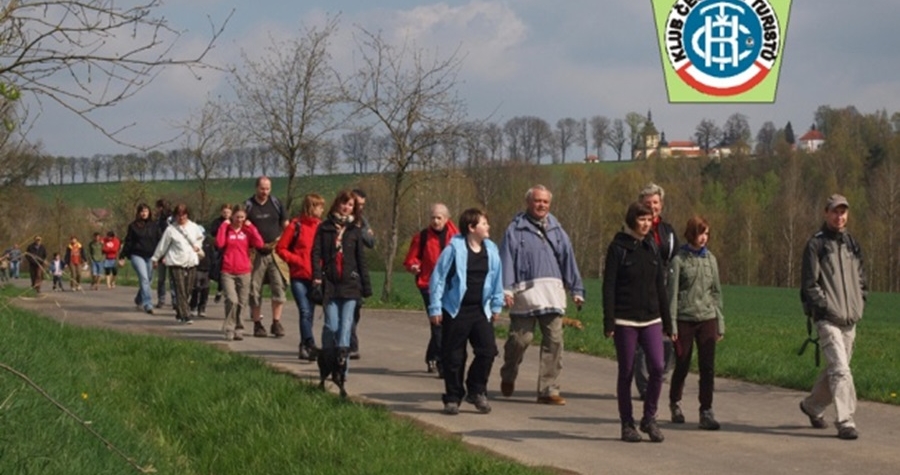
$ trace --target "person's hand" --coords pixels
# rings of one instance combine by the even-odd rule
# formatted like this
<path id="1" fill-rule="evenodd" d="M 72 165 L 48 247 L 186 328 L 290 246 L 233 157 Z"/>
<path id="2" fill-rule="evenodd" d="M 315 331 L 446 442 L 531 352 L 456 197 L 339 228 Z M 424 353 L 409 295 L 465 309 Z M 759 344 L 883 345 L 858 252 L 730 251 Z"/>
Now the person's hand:
<path id="1" fill-rule="evenodd" d="M 320 285 L 322 284 L 322 280 L 320 279 L 315 279 L 312 281 L 313 285 Z"/>
<path id="2" fill-rule="evenodd" d="M 678 338 L 678 334 L 676 333 L 673 333 L 669 334 L 669 337 L 672 342 L 677 342 Z"/>
<path id="3" fill-rule="evenodd" d="M 504 298 L 504 303 L 506 307 L 510 308 L 512 307 L 514 303 L 514 299 L 512 295 L 505 295 Z"/>
<path id="4" fill-rule="evenodd" d="M 412 264 L 409 269 L 411 273 L 417 274 L 421 272 L 421 268 L 419 264 Z"/>
<path id="5" fill-rule="evenodd" d="M 614 331 L 607 331 L 609 332 L 605 332 L 605 334 L 606 338 L 610 338 L 614 336 Z"/>
<path id="6" fill-rule="evenodd" d="M 429 320 L 432 325 L 436 326 L 440 326 L 442 322 L 442 315 L 432 315 L 434 316 L 429 316 Z"/>
<path id="7" fill-rule="evenodd" d="M 580 310 L 584 303 L 584 298 L 581 296 L 576 295 L 573 298 L 575 304 L 578 309 L 579 310 Z"/>
<path id="8" fill-rule="evenodd" d="M 718 342 L 722 341 L 724 338 L 724 334 L 718 334 L 716 340 Z"/>
<path id="9" fill-rule="evenodd" d="M 152 268 L 155 269 L 157 268 L 158 264 L 158 262 L 156 261 L 152 261 Z"/>

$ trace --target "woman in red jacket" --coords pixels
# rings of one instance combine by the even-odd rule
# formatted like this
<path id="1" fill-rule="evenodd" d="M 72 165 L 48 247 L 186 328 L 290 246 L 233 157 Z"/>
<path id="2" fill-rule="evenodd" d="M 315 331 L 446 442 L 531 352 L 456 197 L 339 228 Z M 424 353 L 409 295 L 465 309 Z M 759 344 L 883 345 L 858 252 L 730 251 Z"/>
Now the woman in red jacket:
<path id="1" fill-rule="evenodd" d="M 225 293 L 225 309 L 226 313 L 224 325 L 225 340 L 242 340 L 242 328 L 241 311 L 249 306 L 249 296 L 252 265 L 249 255 L 249 250 L 263 248 L 265 244 L 259 232 L 251 223 L 246 221 L 247 213 L 243 205 L 234 205 L 230 219 L 224 220 L 217 231 L 216 240 L 216 245 L 221 251 L 222 260 L 221 279 Z"/>
<path id="2" fill-rule="evenodd" d="M 291 292 L 296 302 L 300 316 L 300 340 L 298 358 L 303 360 L 315 361 L 317 353 L 312 328 L 313 324 L 314 304 L 309 298 L 312 287 L 312 275 L 311 252 L 316 231 L 321 221 L 321 217 L 324 211 L 325 201 L 323 197 L 317 194 L 311 193 L 304 197 L 299 215 L 293 219 L 285 229 L 276 246 L 276 252 L 288 265 L 290 270 Z"/>

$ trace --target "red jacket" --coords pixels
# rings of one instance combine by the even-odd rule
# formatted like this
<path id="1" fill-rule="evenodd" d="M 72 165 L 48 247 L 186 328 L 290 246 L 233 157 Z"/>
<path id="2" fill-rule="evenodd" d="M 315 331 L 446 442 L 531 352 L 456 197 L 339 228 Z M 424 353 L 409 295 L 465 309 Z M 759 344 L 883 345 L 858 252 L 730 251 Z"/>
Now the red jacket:
<path id="1" fill-rule="evenodd" d="M 103 250 L 105 257 L 109 260 L 113 260 L 117 259 L 120 248 L 120 240 L 116 237 L 102 237 L 103 246 Z"/>
<path id="2" fill-rule="evenodd" d="M 251 223 L 247 222 L 238 230 L 234 230 L 229 222 L 223 222 L 218 229 L 216 237 L 216 247 L 221 249 L 222 257 L 221 272 L 233 275 L 249 274 L 253 270 L 249 255 L 250 248 L 258 249 L 265 245 L 259 232 Z"/>
<path id="3" fill-rule="evenodd" d="M 404 261 L 404 266 L 408 271 L 413 272 L 412 267 L 419 264 L 420 269 L 416 277 L 416 284 L 419 289 L 427 289 L 429 286 L 429 280 L 442 250 L 438 233 L 430 226 L 424 230 L 426 237 L 426 241 L 423 249 L 420 243 L 422 232 L 418 232 L 413 236 L 408 253 Z M 444 248 L 450 243 L 450 239 L 458 233 L 458 229 L 449 219 L 445 225 L 446 233 L 444 241 Z"/>
<path id="4" fill-rule="evenodd" d="M 300 218 L 294 218 L 284 230 L 276 246 L 275 251 L 289 266 L 291 279 L 312 280 L 312 274 L 311 253 L 317 228 L 322 220 L 318 218 L 304 216 Z M 299 234 L 297 234 L 297 226 L 299 226 Z M 296 234 L 296 241 L 293 239 Z"/>

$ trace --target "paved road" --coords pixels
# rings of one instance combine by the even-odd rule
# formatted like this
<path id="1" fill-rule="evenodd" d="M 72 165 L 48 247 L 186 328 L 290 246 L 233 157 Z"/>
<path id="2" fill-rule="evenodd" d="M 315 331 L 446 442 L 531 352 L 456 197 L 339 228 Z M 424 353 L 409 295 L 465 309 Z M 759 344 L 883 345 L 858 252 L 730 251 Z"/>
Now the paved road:
<path id="1" fill-rule="evenodd" d="M 690 375 L 685 395 L 687 424 L 661 423 L 666 439 L 663 444 L 620 442 L 615 395 L 616 364 L 610 360 L 571 353 L 565 354 L 562 386 L 569 405 L 555 408 L 534 403 L 538 348 L 528 350 L 514 397 L 504 399 L 499 393 L 499 357 L 495 363 L 488 390 L 494 412 L 483 416 L 464 403 L 458 416 L 441 415 L 442 382 L 425 372 L 423 357 L 429 329 L 421 312 L 364 309 L 360 332 L 362 359 L 352 362 L 347 387 L 351 397 L 383 404 L 394 412 L 459 435 L 464 441 L 531 465 L 542 465 L 580 474 L 623 473 L 759 474 L 886 474 L 900 471 L 900 453 L 896 449 L 900 434 L 900 407 L 861 401 L 856 418 L 862 436 L 856 441 L 837 440 L 835 429 L 818 430 L 810 428 L 806 417 L 797 410 L 801 392 L 717 378 L 715 412 L 723 427 L 718 433 L 696 430 L 697 413 L 689 409 L 696 400 L 696 375 Z M 98 326 L 125 331 L 157 334 L 209 342 L 247 355 L 266 359 L 274 366 L 310 380 L 318 379 L 316 364 L 296 360 L 298 339 L 297 312 L 293 305 L 287 305 L 284 320 L 288 335 L 282 339 L 249 337 L 241 342 L 224 342 L 221 336 L 223 306 L 211 304 L 210 317 L 189 326 L 176 325 L 170 308 L 151 316 L 135 310 L 131 302 L 134 289 L 118 289 L 89 292 L 45 293 L 41 298 L 19 298 L 14 303 L 72 324 Z M 666 421 L 669 414 L 665 402 L 659 420 Z M 314 326 L 318 333 L 322 325 L 320 309 Z"/>

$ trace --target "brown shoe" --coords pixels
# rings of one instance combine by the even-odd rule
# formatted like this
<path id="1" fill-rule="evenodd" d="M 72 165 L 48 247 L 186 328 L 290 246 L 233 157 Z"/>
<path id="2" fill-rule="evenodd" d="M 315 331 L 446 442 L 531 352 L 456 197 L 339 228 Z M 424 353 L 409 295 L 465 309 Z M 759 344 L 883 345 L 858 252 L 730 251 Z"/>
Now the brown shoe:
<path id="1" fill-rule="evenodd" d="M 501 384 L 501 394 L 505 397 L 511 397 L 514 392 L 515 388 L 514 382 L 510 382 L 503 381 Z"/>
<path id="2" fill-rule="evenodd" d="M 283 337 L 285 334 L 284 329 L 279 319 L 271 324 L 270 332 L 273 336 L 278 337 Z"/>
<path id="3" fill-rule="evenodd" d="M 542 404 L 554 405 L 558 406 L 562 406 L 566 404 L 566 400 L 559 395 L 548 395 L 546 396 L 539 396 L 537 399 L 537 403 Z"/>
<path id="4" fill-rule="evenodd" d="M 254 329 L 253 333 L 254 337 L 266 337 L 268 336 L 264 326 L 263 325 L 261 321 L 256 321 L 258 322 L 254 322 Z"/>

